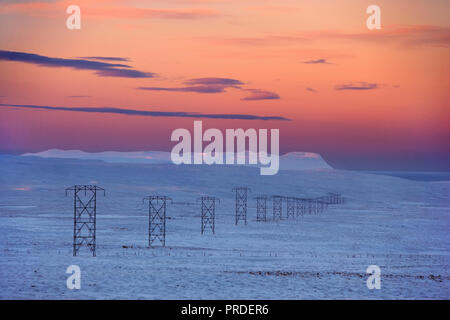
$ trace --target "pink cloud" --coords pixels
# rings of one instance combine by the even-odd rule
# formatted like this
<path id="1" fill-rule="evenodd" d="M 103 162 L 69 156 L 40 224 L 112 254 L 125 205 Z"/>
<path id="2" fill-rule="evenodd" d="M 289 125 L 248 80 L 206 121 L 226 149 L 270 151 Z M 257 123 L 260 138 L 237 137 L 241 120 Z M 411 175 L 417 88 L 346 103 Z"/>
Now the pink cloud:
<path id="1" fill-rule="evenodd" d="M 311 43 L 317 40 L 338 41 L 360 41 L 386 44 L 387 43 L 399 45 L 408 48 L 421 46 L 450 47 L 450 27 L 424 25 L 402 26 L 395 25 L 383 27 L 381 30 L 373 31 L 368 30 L 363 32 L 349 32 L 329 30 L 322 30 L 303 32 L 295 32 L 287 34 L 280 34 L 263 36 L 247 37 L 220 37 L 208 38 L 205 40 L 221 44 L 227 45 L 250 46 L 278 46 L 281 44 L 290 44 Z"/>
<path id="2" fill-rule="evenodd" d="M 213 9 L 199 8 L 138 8 L 117 6 L 113 7 L 108 7 L 104 5 L 98 7 L 99 2 L 86 2 L 81 0 L 77 3 L 82 9 L 81 13 L 83 16 L 96 17 L 101 17 L 127 19 L 193 19 L 213 17 L 220 14 Z M 52 17 L 60 15 L 60 13 L 65 11 L 68 6 L 74 3 L 64 1 L 53 3 L 39 2 L 13 3 L 1 6 L 0 9 L 0 14 L 20 13 L 32 16 L 41 16 Z"/>

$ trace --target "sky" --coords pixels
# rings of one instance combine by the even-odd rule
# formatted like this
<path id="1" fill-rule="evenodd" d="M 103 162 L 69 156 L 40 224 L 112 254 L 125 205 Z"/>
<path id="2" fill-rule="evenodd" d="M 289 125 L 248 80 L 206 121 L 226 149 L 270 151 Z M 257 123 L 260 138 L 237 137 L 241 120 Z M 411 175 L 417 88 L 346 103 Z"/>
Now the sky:
<path id="1" fill-rule="evenodd" d="M 0 153 L 17 154 L 52 149 L 77 149 L 90 152 L 103 151 L 171 150 L 174 144 L 170 139 L 171 132 L 179 127 L 193 130 L 193 120 L 203 120 L 203 128 L 255 128 L 280 129 L 280 153 L 299 151 L 320 153 L 335 168 L 362 170 L 395 170 L 450 171 L 450 88 L 449 84 L 450 58 L 450 0 L 398 0 L 394 1 L 332 0 L 195 0 L 127 1 L 123 0 L 19 1 L 0 0 Z M 366 25 L 368 6 L 373 4 L 381 7 L 381 29 L 369 30 Z M 81 8 L 81 30 L 67 29 L 67 7 L 74 4 Z"/>

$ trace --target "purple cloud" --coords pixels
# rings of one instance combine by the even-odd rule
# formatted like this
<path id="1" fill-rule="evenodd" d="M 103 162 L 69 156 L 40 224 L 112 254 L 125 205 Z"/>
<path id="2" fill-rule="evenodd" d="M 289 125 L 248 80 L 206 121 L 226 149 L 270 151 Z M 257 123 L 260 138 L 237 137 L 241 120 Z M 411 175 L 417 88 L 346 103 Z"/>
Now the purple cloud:
<path id="1" fill-rule="evenodd" d="M 326 60 L 328 59 L 317 59 L 315 60 L 310 60 L 302 62 L 305 64 L 332 64 Z"/>
<path id="2" fill-rule="evenodd" d="M 176 88 L 164 87 L 138 87 L 137 89 L 141 90 L 156 91 L 161 91 L 180 92 L 185 92 L 206 93 L 220 93 L 224 92 L 225 88 L 226 87 L 220 86 L 189 86 L 187 87 L 180 87 Z"/>
<path id="3" fill-rule="evenodd" d="M 257 100 L 267 100 L 280 99 L 279 95 L 273 92 L 257 89 L 246 89 L 242 87 L 245 83 L 236 79 L 213 77 L 207 78 L 199 78 L 189 79 L 183 83 L 187 86 L 181 87 L 137 87 L 136 89 L 142 90 L 155 91 L 184 92 L 192 92 L 205 94 L 206 93 L 210 94 L 215 93 L 221 93 L 225 92 L 227 88 L 233 88 L 245 91 L 250 92 L 250 95 L 241 99 L 246 101 Z"/>
<path id="4" fill-rule="evenodd" d="M 276 93 L 264 90 L 256 89 L 247 89 L 243 90 L 246 91 L 250 92 L 250 95 L 241 99 L 242 100 L 246 101 L 263 100 L 269 100 L 280 99 L 280 96 Z"/>
<path id="5" fill-rule="evenodd" d="M 188 80 L 184 83 L 194 85 L 213 85 L 228 86 L 226 87 L 232 86 L 236 86 L 243 85 L 244 83 L 240 81 L 235 79 L 223 78 L 217 78 L 212 77 L 208 78 L 196 78 Z"/>
<path id="6" fill-rule="evenodd" d="M 98 61 L 94 61 L 83 59 L 74 59 L 56 58 L 23 52 L 19 52 L 0 50 L 0 60 L 7 61 L 13 61 L 33 64 L 35 65 L 49 67 L 70 68 L 80 70 L 93 70 L 97 75 L 105 77 L 115 77 L 138 78 L 151 78 L 156 75 L 153 73 L 144 72 L 132 69 L 129 65 L 117 63 L 110 63 Z"/>
<path id="7" fill-rule="evenodd" d="M 367 90 L 371 90 L 376 89 L 380 87 L 379 85 L 375 83 L 359 82 L 355 84 L 352 83 L 348 84 L 337 85 L 335 86 L 335 90 L 343 91 L 346 90 L 353 90 L 358 91 Z"/>
<path id="8" fill-rule="evenodd" d="M 94 56 L 91 56 L 87 57 L 78 57 L 78 59 L 96 60 L 105 61 L 117 61 L 128 62 L 129 60 L 130 59 L 119 57 L 108 57 Z"/>
<path id="9" fill-rule="evenodd" d="M 158 111 L 152 111 L 128 109 L 109 107 L 57 107 L 51 106 L 29 105 L 0 104 L 1 107 L 10 108 L 17 108 L 32 109 L 62 111 L 81 112 L 94 113 L 103 113 L 123 115 L 145 116 L 156 117 L 174 117 L 197 118 L 222 119 L 258 120 L 273 120 L 290 121 L 290 119 L 280 116 L 262 116 L 247 114 L 208 114 L 192 112 L 180 112 Z"/>
<path id="10" fill-rule="evenodd" d="M 116 77 L 137 78 L 151 78 L 155 76 L 155 74 L 136 70 L 128 69 L 110 68 L 106 68 L 96 72 L 97 75 L 104 77 Z"/>
<path id="11" fill-rule="evenodd" d="M 208 93 L 220 93 L 224 92 L 226 88 L 239 88 L 244 83 L 236 79 L 222 78 L 193 78 L 183 83 L 189 86 L 179 87 L 138 87 L 137 89 L 141 90 L 160 91 L 183 92 Z"/>

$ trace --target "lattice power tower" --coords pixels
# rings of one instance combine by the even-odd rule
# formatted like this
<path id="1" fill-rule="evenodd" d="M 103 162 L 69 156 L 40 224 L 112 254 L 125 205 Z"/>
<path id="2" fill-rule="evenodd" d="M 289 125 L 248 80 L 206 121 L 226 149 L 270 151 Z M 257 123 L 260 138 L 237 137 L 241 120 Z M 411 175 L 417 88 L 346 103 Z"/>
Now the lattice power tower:
<path id="1" fill-rule="evenodd" d="M 167 202 L 173 200 L 166 196 L 148 196 L 143 199 L 143 201 L 147 200 L 149 203 L 149 247 L 153 246 L 154 242 L 159 240 L 162 246 L 165 246 L 166 228 L 166 214 Z"/>
<path id="2" fill-rule="evenodd" d="M 97 191 L 102 191 L 105 196 L 105 189 L 92 185 L 75 185 L 65 189 L 66 197 L 69 191 L 73 191 L 74 195 L 74 209 L 73 242 L 73 256 L 76 256 L 82 246 L 85 245 L 89 248 L 93 255 L 96 256 L 96 199 Z"/>
<path id="3" fill-rule="evenodd" d="M 305 213 L 305 203 L 304 199 L 296 198 L 296 218 L 303 217 Z"/>
<path id="4" fill-rule="evenodd" d="M 326 200 L 328 204 L 339 204 L 344 203 L 344 199 L 342 197 L 339 193 L 334 193 L 328 192 L 326 196 Z"/>
<path id="5" fill-rule="evenodd" d="M 295 217 L 295 211 L 296 207 L 295 206 L 296 202 L 296 198 L 292 197 L 287 197 L 286 206 L 286 215 L 287 219 L 291 218 L 294 219 Z"/>
<path id="6" fill-rule="evenodd" d="M 325 197 L 321 196 L 323 197 L 320 197 L 316 199 L 318 206 L 318 211 L 319 213 L 323 213 L 324 211 L 327 207 L 327 203 Z"/>
<path id="7" fill-rule="evenodd" d="M 248 192 L 250 189 L 246 187 L 236 187 L 231 190 L 236 193 L 235 221 L 235 225 L 237 225 L 240 220 L 243 220 L 246 225 L 247 223 L 247 198 Z"/>
<path id="8" fill-rule="evenodd" d="M 267 221 L 267 215 L 266 217 L 267 207 L 267 196 L 258 196 L 255 198 L 257 202 L 256 201 L 257 217 L 257 221 Z"/>
<path id="9" fill-rule="evenodd" d="M 281 220 L 282 218 L 282 208 L 283 196 L 279 196 L 277 195 L 272 197 L 273 207 L 273 220 L 276 221 Z"/>
<path id="10" fill-rule="evenodd" d="M 220 202 L 221 201 L 217 198 L 208 196 L 203 196 L 197 200 L 201 201 L 201 234 L 203 235 L 206 229 L 209 228 L 211 229 L 213 234 L 215 234 L 215 212 L 216 202 Z"/>

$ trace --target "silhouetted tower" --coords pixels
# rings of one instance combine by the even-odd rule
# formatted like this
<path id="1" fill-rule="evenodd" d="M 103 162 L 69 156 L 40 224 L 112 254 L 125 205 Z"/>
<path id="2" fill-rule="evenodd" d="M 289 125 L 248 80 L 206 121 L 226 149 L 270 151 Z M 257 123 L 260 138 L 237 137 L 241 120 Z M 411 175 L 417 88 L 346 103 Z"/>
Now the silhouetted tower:
<path id="1" fill-rule="evenodd" d="M 306 199 L 305 198 L 306 211 L 308 214 L 312 214 L 313 212 L 313 199 L 308 199 L 310 198 Z"/>
<path id="2" fill-rule="evenodd" d="M 287 219 L 291 218 L 294 219 L 295 217 L 295 207 L 296 199 L 293 197 L 287 197 L 286 208 L 286 213 Z"/>
<path id="3" fill-rule="evenodd" d="M 197 200 L 201 201 L 201 234 L 204 234 L 205 230 L 209 227 L 212 231 L 213 234 L 215 234 L 215 212 L 216 202 L 220 202 L 221 201 L 217 198 L 208 196 L 203 196 Z"/>
<path id="4" fill-rule="evenodd" d="M 267 221 L 266 210 L 267 212 L 267 196 L 258 196 L 255 198 L 257 202 L 256 204 L 257 214 L 257 221 Z"/>
<path id="5" fill-rule="evenodd" d="M 149 240 L 149 246 L 153 246 L 153 243 L 158 240 L 162 246 L 165 246 L 166 228 L 166 214 L 167 202 L 170 201 L 172 202 L 172 199 L 166 196 L 149 196 L 144 198 L 143 197 L 143 201 L 147 200 L 149 203 Z"/>
<path id="6" fill-rule="evenodd" d="M 248 192 L 250 189 L 246 187 L 236 187 L 231 190 L 236 193 L 235 198 L 236 203 L 235 212 L 235 225 L 237 225 L 240 220 L 243 220 L 246 225 L 247 223 L 247 198 Z"/>
<path id="7" fill-rule="evenodd" d="M 338 204 L 343 203 L 343 200 L 340 194 L 336 193 L 334 193 L 328 192 L 326 198 L 327 196 L 327 203 L 330 204 Z"/>
<path id="8" fill-rule="evenodd" d="M 282 208 L 283 196 L 279 196 L 277 195 L 272 197 L 273 207 L 273 220 L 276 221 L 281 220 L 282 218 Z"/>
<path id="9" fill-rule="evenodd" d="M 296 203 L 296 217 L 303 217 L 303 216 L 305 213 L 305 203 L 304 199 L 297 198 L 295 199 Z"/>
<path id="10" fill-rule="evenodd" d="M 313 214 L 318 214 L 319 212 L 319 203 L 318 199 L 311 199 L 313 206 L 312 205 L 313 210 Z"/>
<path id="11" fill-rule="evenodd" d="M 327 193 L 325 197 L 325 200 L 329 206 L 330 205 L 333 204 L 332 193 Z"/>
<path id="12" fill-rule="evenodd" d="M 94 256 L 96 256 L 96 195 L 98 190 L 103 192 L 105 197 L 105 189 L 92 185 L 75 185 L 65 189 L 66 197 L 69 191 L 73 191 L 74 195 L 74 214 L 73 237 L 73 256 L 76 256 L 79 250 L 84 244 L 88 247 Z"/>
<path id="13" fill-rule="evenodd" d="M 326 200 L 324 196 L 317 198 L 318 204 L 318 209 L 319 213 L 323 213 L 326 208 L 327 208 L 327 204 Z"/>

